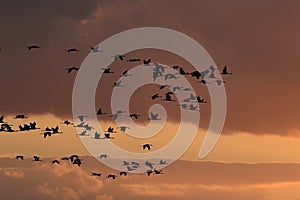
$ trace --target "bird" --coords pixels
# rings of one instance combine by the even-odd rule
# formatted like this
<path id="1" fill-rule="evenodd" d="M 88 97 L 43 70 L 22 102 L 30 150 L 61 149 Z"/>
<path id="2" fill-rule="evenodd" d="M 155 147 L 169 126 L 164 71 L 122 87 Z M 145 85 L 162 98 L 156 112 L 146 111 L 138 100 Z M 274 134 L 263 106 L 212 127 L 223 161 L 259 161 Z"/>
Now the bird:
<path id="1" fill-rule="evenodd" d="M 119 76 L 123 77 L 127 77 L 131 75 L 128 74 L 128 70 L 126 70 L 122 73 L 123 74 Z"/>
<path id="2" fill-rule="evenodd" d="M 153 101 L 154 100 L 158 98 L 160 98 L 163 97 L 158 94 L 158 93 L 153 95 L 150 97 Z"/>
<path id="3" fill-rule="evenodd" d="M 28 117 L 23 114 L 19 114 L 15 116 L 15 119 L 23 119 Z"/>
<path id="4" fill-rule="evenodd" d="M 133 113 L 128 116 L 131 118 L 139 119 L 137 118 L 141 115 Z"/>
<path id="5" fill-rule="evenodd" d="M 165 99 L 162 100 L 167 101 L 176 101 L 172 99 L 171 94 L 175 94 L 172 92 L 168 92 L 164 95 L 166 96 Z"/>
<path id="6" fill-rule="evenodd" d="M 71 163 L 73 164 L 77 164 L 79 167 L 82 163 L 81 160 L 78 158 L 77 158 Z"/>
<path id="7" fill-rule="evenodd" d="M 37 128 L 36 125 L 37 125 L 36 122 L 30 122 L 29 125 L 31 130 L 34 130 L 39 129 L 41 128 Z"/>
<path id="8" fill-rule="evenodd" d="M 2 115 L 0 118 L 0 123 L 6 123 L 2 120 L 4 120 L 4 116 Z"/>
<path id="9" fill-rule="evenodd" d="M 79 122 L 83 122 L 85 120 L 83 119 L 89 116 L 81 115 L 79 115 L 75 118 L 77 118 L 81 121 Z"/>
<path id="10" fill-rule="evenodd" d="M 162 170 L 153 169 L 155 170 L 153 171 L 155 175 L 156 174 L 163 174 L 162 171 Z"/>
<path id="11" fill-rule="evenodd" d="M 177 86 L 176 86 L 171 89 L 173 89 L 173 93 L 174 92 L 177 90 L 181 91 L 181 87 Z"/>
<path id="12" fill-rule="evenodd" d="M 101 175 L 101 173 L 97 173 L 93 172 L 92 171 L 91 176 L 95 176 L 100 177 Z"/>
<path id="13" fill-rule="evenodd" d="M 61 133 L 63 132 L 59 132 L 59 127 L 57 125 L 56 127 L 51 129 L 52 130 L 52 134 L 56 134 Z"/>
<path id="14" fill-rule="evenodd" d="M 130 127 L 124 126 L 119 126 L 121 127 L 117 127 L 119 128 L 121 132 L 126 132 L 126 129 L 130 129 Z"/>
<path id="15" fill-rule="evenodd" d="M 64 50 L 69 53 L 72 52 L 79 52 L 79 50 L 75 48 L 71 48 Z"/>
<path id="16" fill-rule="evenodd" d="M 188 74 L 184 71 L 182 67 L 180 67 L 179 70 L 180 75 L 185 75 Z"/>
<path id="17" fill-rule="evenodd" d="M 153 163 L 151 163 L 148 161 L 146 161 L 145 164 L 145 166 L 150 167 L 148 168 L 153 169 L 154 167 L 153 168 Z"/>
<path id="18" fill-rule="evenodd" d="M 96 132 L 95 131 L 94 138 L 96 139 L 100 139 L 100 133 Z"/>
<path id="19" fill-rule="evenodd" d="M 33 160 L 34 159 L 33 161 L 43 161 L 39 159 L 41 158 L 38 156 L 33 156 Z"/>
<path id="20" fill-rule="evenodd" d="M 160 160 L 159 165 L 163 165 L 167 164 L 167 161 L 165 160 Z"/>
<path id="21" fill-rule="evenodd" d="M 112 138 L 110 133 L 105 133 L 104 136 L 103 140 L 104 139 L 114 139 L 113 136 Z"/>
<path id="22" fill-rule="evenodd" d="M 109 126 L 106 132 L 111 133 L 117 133 L 115 132 L 114 132 L 114 128 L 110 126 L 110 128 Z"/>
<path id="23" fill-rule="evenodd" d="M 193 71 L 195 72 L 191 72 L 190 74 L 192 77 L 196 77 L 198 80 L 201 76 L 201 73 L 198 71 Z"/>
<path id="24" fill-rule="evenodd" d="M 67 72 L 67 73 L 71 73 L 73 71 L 78 71 L 80 68 L 73 66 L 72 67 L 66 68 Z"/>
<path id="25" fill-rule="evenodd" d="M 146 66 L 150 64 L 151 63 L 151 59 L 150 58 L 147 60 L 143 60 L 143 64 Z"/>
<path id="26" fill-rule="evenodd" d="M 45 131 L 44 133 L 43 131 L 44 139 L 48 136 L 50 137 L 52 134 L 52 132 L 50 131 Z"/>
<path id="27" fill-rule="evenodd" d="M 66 120 L 61 124 L 69 125 L 73 124 L 73 123 L 67 120 Z"/>
<path id="28" fill-rule="evenodd" d="M 160 120 L 162 119 L 158 119 L 158 113 L 154 114 L 155 113 L 150 112 L 150 120 Z"/>
<path id="29" fill-rule="evenodd" d="M 104 113 L 102 112 L 102 108 L 99 108 L 97 112 L 97 115 L 103 115 L 108 113 Z"/>
<path id="30" fill-rule="evenodd" d="M 216 82 L 219 87 L 222 83 L 227 83 L 225 81 L 218 79 L 213 82 Z"/>
<path id="31" fill-rule="evenodd" d="M 167 81 L 169 79 L 177 79 L 177 77 L 173 74 L 167 73 L 169 74 L 165 74 L 165 81 Z"/>
<path id="32" fill-rule="evenodd" d="M 127 171 L 133 171 L 137 169 L 129 166 L 127 166 L 126 165 Z"/>
<path id="33" fill-rule="evenodd" d="M 102 49 L 101 51 L 99 46 L 95 46 L 97 47 L 91 47 L 91 50 L 93 53 L 102 52 Z"/>
<path id="34" fill-rule="evenodd" d="M 124 85 L 121 85 L 121 80 L 120 80 L 116 82 L 114 82 L 112 87 L 119 87 Z"/>
<path id="35" fill-rule="evenodd" d="M 153 172 L 152 170 L 147 170 L 146 172 L 149 177 Z"/>
<path id="36" fill-rule="evenodd" d="M 207 103 L 204 99 L 199 96 L 197 96 L 197 102 L 200 103 Z"/>
<path id="37" fill-rule="evenodd" d="M 130 59 L 129 59 L 125 62 L 137 62 L 142 60 L 138 58 L 132 58 Z"/>
<path id="38" fill-rule="evenodd" d="M 178 70 L 180 67 L 176 65 L 176 66 L 171 67 L 175 70 Z"/>
<path id="39" fill-rule="evenodd" d="M 115 179 L 117 176 L 113 174 L 109 174 L 106 178 L 110 178 Z"/>
<path id="40" fill-rule="evenodd" d="M 128 172 L 124 171 L 122 171 L 118 173 L 120 174 L 118 175 L 123 176 L 121 175 L 127 176 L 128 174 Z"/>
<path id="41" fill-rule="evenodd" d="M 228 67 L 225 65 L 221 74 L 224 75 L 231 74 L 233 74 L 228 72 Z"/>
<path id="42" fill-rule="evenodd" d="M 201 83 L 205 85 L 206 84 L 210 82 L 208 82 L 204 79 L 203 79 L 199 82 Z"/>
<path id="43" fill-rule="evenodd" d="M 63 157 L 63 158 L 60 159 L 62 160 L 69 160 L 71 158 L 67 157 Z"/>
<path id="44" fill-rule="evenodd" d="M 103 68 L 103 73 L 106 74 L 111 73 L 115 73 L 111 71 L 110 70 L 112 69 L 108 68 Z"/>
<path id="45" fill-rule="evenodd" d="M 38 45 L 29 45 L 25 47 L 28 49 L 26 50 L 39 49 L 40 49 L 40 46 Z"/>
<path id="46" fill-rule="evenodd" d="M 22 155 L 18 155 L 14 158 L 18 160 L 19 159 L 24 160 L 24 156 Z"/>
<path id="47" fill-rule="evenodd" d="M 107 154 L 102 154 L 99 156 L 100 159 L 104 159 L 102 158 L 106 159 L 110 156 Z"/>
<path id="48" fill-rule="evenodd" d="M 148 144 L 144 144 L 141 146 L 144 150 L 145 149 L 151 150 L 151 146 L 154 146 L 152 144 L 146 143 Z"/>
<path id="49" fill-rule="evenodd" d="M 68 158 L 72 161 L 70 162 L 73 162 L 77 159 L 79 159 L 79 156 L 75 154 L 72 155 Z"/>
<path id="50" fill-rule="evenodd" d="M 61 163 L 57 160 L 52 160 L 51 163 L 54 164 L 59 164 Z"/>
<path id="51" fill-rule="evenodd" d="M 122 61 L 124 60 L 125 56 L 126 55 L 121 55 L 120 54 L 113 56 L 114 58 L 114 60 L 118 60 L 118 59 Z"/>

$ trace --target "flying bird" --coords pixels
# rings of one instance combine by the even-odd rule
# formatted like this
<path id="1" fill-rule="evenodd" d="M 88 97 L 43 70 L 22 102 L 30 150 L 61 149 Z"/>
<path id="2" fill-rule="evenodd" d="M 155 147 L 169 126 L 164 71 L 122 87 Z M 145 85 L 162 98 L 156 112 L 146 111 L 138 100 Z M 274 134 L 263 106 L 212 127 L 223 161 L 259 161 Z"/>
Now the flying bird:
<path id="1" fill-rule="evenodd" d="M 118 55 L 113 56 L 115 60 L 119 60 L 118 59 L 122 61 L 124 60 L 125 56 L 126 55 L 122 55 L 118 54 Z"/>
<path id="2" fill-rule="evenodd" d="M 78 158 L 77 158 L 71 163 L 74 164 L 75 164 L 79 166 L 82 164 L 81 160 Z"/>
<path id="3" fill-rule="evenodd" d="M 18 161 L 18 159 L 24 160 L 24 156 L 22 155 L 18 155 L 15 157 Z"/>
<path id="4" fill-rule="evenodd" d="M 73 123 L 67 120 L 66 120 L 61 124 L 69 125 L 73 124 Z"/>
<path id="5" fill-rule="evenodd" d="M 228 67 L 225 65 L 221 74 L 225 75 L 229 74 L 233 74 L 228 72 Z"/>
<path id="6" fill-rule="evenodd" d="M 26 50 L 39 49 L 40 49 L 40 46 L 38 45 L 29 45 L 25 47 L 28 49 Z"/>
<path id="7" fill-rule="evenodd" d="M 119 126 L 121 127 L 117 127 L 119 128 L 121 132 L 126 132 L 126 129 L 130 129 L 130 127 L 124 126 Z"/>
<path id="8" fill-rule="evenodd" d="M 146 143 L 148 144 L 143 144 L 141 147 L 145 150 L 146 149 L 151 150 L 151 146 L 154 146 L 152 144 Z"/>
<path id="9" fill-rule="evenodd" d="M 97 115 L 101 115 L 108 114 L 103 112 L 102 113 L 102 108 L 99 108 L 97 112 Z"/>
<path id="10" fill-rule="evenodd" d="M 4 116 L 2 115 L 0 118 L 0 123 L 6 123 L 2 120 L 4 120 Z"/>
<path id="11" fill-rule="evenodd" d="M 154 114 L 155 113 L 150 112 L 150 120 L 162 120 L 158 118 L 158 113 Z"/>
<path id="12" fill-rule="evenodd" d="M 78 71 L 79 69 L 79 68 L 74 66 L 72 67 L 66 68 L 67 72 L 67 73 L 71 73 L 73 71 Z"/>
<path id="13" fill-rule="evenodd" d="M 66 50 L 65 51 L 69 53 L 72 52 L 78 52 L 80 51 L 76 48 L 70 48 Z"/>
<path id="14" fill-rule="evenodd" d="M 51 163 L 54 164 L 59 164 L 61 163 L 57 160 L 52 160 Z"/>
<path id="15" fill-rule="evenodd" d="M 95 176 L 100 177 L 101 175 L 101 173 L 97 173 L 93 172 L 92 171 L 91 176 Z"/>
<path id="16" fill-rule="evenodd" d="M 138 58 L 132 58 L 130 59 L 129 59 L 125 62 L 137 62 L 142 60 Z"/>
<path id="17" fill-rule="evenodd" d="M 34 159 L 33 161 L 43 161 L 39 159 L 41 158 L 38 156 L 33 156 L 33 160 Z"/>
<path id="18" fill-rule="evenodd" d="M 19 114 L 15 116 L 15 119 L 23 119 L 28 117 L 23 114 Z"/>
<path id="19" fill-rule="evenodd" d="M 119 172 L 119 175 L 122 176 L 122 175 L 127 176 L 128 174 L 126 171 L 123 171 Z"/>
<path id="20" fill-rule="evenodd" d="M 134 114 L 130 114 L 129 117 L 132 118 L 139 119 L 137 118 L 141 115 L 137 114 L 133 113 Z"/>
<path id="21" fill-rule="evenodd" d="M 106 178 L 110 178 L 115 179 L 117 176 L 113 174 L 109 174 Z"/>
<path id="22" fill-rule="evenodd" d="M 158 98 L 162 98 L 161 97 L 158 93 L 153 95 L 150 97 L 153 101 L 154 100 Z"/>
<path id="23" fill-rule="evenodd" d="M 174 101 L 176 100 L 172 99 L 171 94 L 175 94 L 172 92 L 167 92 L 165 95 L 165 99 L 162 100 L 167 101 Z"/>
<path id="24" fill-rule="evenodd" d="M 143 64 L 146 66 L 150 64 L 151 63 L 151 59 L 150 58 L 147 60 L 143 60 Z"/>
<path id="25" fill-rule="evenodd" d="M 200 103 L 207 103 L 204 99 L 199 96 L 197 96 L 197 102 Z"/>

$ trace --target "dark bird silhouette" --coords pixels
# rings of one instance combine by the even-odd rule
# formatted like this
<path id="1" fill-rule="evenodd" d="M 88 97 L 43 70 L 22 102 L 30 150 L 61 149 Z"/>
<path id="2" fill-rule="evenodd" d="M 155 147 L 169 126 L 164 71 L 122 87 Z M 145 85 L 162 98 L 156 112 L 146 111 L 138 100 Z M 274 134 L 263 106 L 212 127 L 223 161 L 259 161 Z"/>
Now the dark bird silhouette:
<path id="1" fill-rule="evenodd" d="M 104 68 L 106 69 L 102 69 L 104 70 L 103 73 L 106 74 L 111 73 L 115 73 L 109 70 L 112 70 L 109 68 Z"/>
<path id="2" fill-rule="evenodd" d="M 152 170 L 147 170 L 146 172 L 149 177 L 153 172 Z"/>
<path id="3" fill-rule="evenodd" d="M 33 156 L 33 160 L 34 159 L 33 161 L 43 161 L 39 159 L 41 158 L 38 156 Z"/>
<path id="4" fill-rule="evenodd" d="M 52 160 L 51 163 L 54 164 L 59 164 L 61 163 L 57 160 Z"/>
<path id="5" fill-rule="evenodd" d="M 115 179 L 117 176 L 113 174 L 109 174 L 106 178 L 110 178 Z"/>
<path id="6" fill-rule="evenodd" d="M 142 60 L 138 58 L 132 58 L 130 59 L 129 59 L 125 62 L 137 62 Z"/>
<path id="7" fill-rule="evenodd" d="M 102 113 L 102 108 L 99 108 L 98 112 L 97 110 L 97 115 L 101 115 L 108 114 L 103 112 Z"/>
<path id="8" fill-rule="evenodd" d="M 37 128 L 36 125 L 37 125 L 36 122 L 30 122 L 29 125 L 31 130 L 34 130 L 39 129 L 41 128 Z"/>
<path id="9" fill-rule="evenodd" d="M 50 131 L 47 131 L 43 132 L 44 139 L 48 136 L 49 138 L 52 134 L 52 132 Z"/>
<path id="10" fill-rule="evenodd" d="M 63 157 L 63 158 L 60 159 L 62 160 L 69 160 L 71 158 L 67 157 Z"/>
<path id="11" fill-rule="evenodd" d="M 56 128 L 51 128 L 52 132 L 52 134 L 58 134 L 63 132 L 59 132 L 59 126 L 54 127 Z"/>
<path id="12" fill-rule="evenodd" d="M 228 67 L 225 65 L 221 74 L 224 75 L 231 74 L 233 74 L 228 72 Z"/>
<path id="13" fill-rule="evenodd" d="M 191 72 L 190 74 L 192 77 L 196 77 L 198 80 L 201 76 L 201 73 L 198 71 L 193 71 L 195 72 Z"/>
<path id="14" fill-rule="evenodd" d="M 129 117 L 133 118 L 138 119 L 138 117 L 141 115 L 137 114 L 133 113 L 134 114 L 130 114 Z"/>
<path id="15" fill-rule="evenodd" d="M 121 127 L 117 127 L 119 128 L 121 132 L 126 132 L 126 129 L 130 129 L 130 127 L 124 126 L 119 126 Z"/>
<path id="16" fill-rule="evenodd" d="M 159 164 L 162 165 L 168 164 L 167 163 L 167 161 L 165 160 L 160 160 Z"/>
<path id="17" fill-rule="evenodd" d="M 101 159 L 106 159 L 110 156 L 107 154 L 102 154 L 98 157 Z"/>
<path id="18" fill-rule="evenodd" d="M 124 60 L 125 56 L 126 55 L 116 55 L 114 56 L 113 56 L 115 60 L 119 60 L 118 59 L 122 61 Z"/>
<path id="19" fill-rule="evenodd" d="M 82 164 L 81 160 L 78 158 L 77 158 L 71 163 L 74 164 L 75 164 L 79 166 Z"/>
<path id="20" fill-rule="evenodd" d="M 126 70 L 121 74 L 123 75 L 119 75 L 125 77 L 130 76 L 128 74 L 128 70 Z"/>
<path id="21" fill-rule="evenodd" d="M 22 131 L 29 131 L 30 130 L 30 126 L 26 124 L 23 125 L 25 126 L 19 125 L 19 130 Z"/>
<path id="22" fill-rule="evenodd" d="M 203 84 L 204 84 L 204 85 L 208 83 L 205 79 L 203 79 L 199 82 Z"/>
<path id="23" fill-rule="evenodd" d="M 154 167 L 153 168 L 153 163 L 151 163 L 148 161 L 146 161 L 145 164 L 145 166 L 150 167 L 148 168 L 153 169 Z"/>
<path id="24" fill-rule="evenodd" d="M 79 159 L 79 156 L 75 154 L 73 155 L 72 155 L 68 158 L 72 161 L 70 162 L 73 162 L 77 159 Z"/>
<path id="25" fill-rule="evenodd" d="M 158 118 L 158 113 L 154 114 L 155 113 L 150 112 L 150 120 L 162 120 Z"/>
<path id="26" fill-rule="evenodd" d="M 0 123 L 6 123 L 2 120 L 4 120 L 4 116 L 2 115 L 0 118 Z"/>
<path id="27" fill-rule="evenodd" d="M 81 115 L 79 115 L 75 118 L 77 118 L 81 121 L 79 122 L 83 122 L 85 120 L 83 119 L 89 116 Z"/>
<path id="28" fill-rule="evenodd" d="M 79 69 L 79 67 L 71 66 L 73 67 L 66 68 L 67 72 L 67 73 L 71 73 L 73 71 L 78 71 Z"/>
<path id="29" fill-rule="evenodd" d="M 119 87 L 124 85 L 121 85 L 121 80 L 114 82 L 112 87 Z"/>
<path id="30" fill-rule="evenodd" d="M 122 175 L 127 176 L 128 173 L 126 171 L 123 171 L 119 172 L 119 175 L 122 176 Z"/>
<path id="31" fill-rule="evenodd" d="M 146 149 L 151 150 L 151 146 L 154 146 L 152 144 L 146 143 L 148 144 L 143 144 L 141 147 L 145 150 Z"/>
<path id="32" fill-rule="evenodd" d="M 114 139 L 113 136 L 112 138 L 110 133 L 105 133 L 104 136 L 103 140 L 104 139 Z"/>
<path id="33" fill-rule="evenodd" d="M 68 125 L 72 125 L 73 123 L 67 120 L 65 120 L 62 124 Z"/>
<path id="34" fill-rule="evenodd" d="M 13 132 L 14 132 L 13 128 L 11 127 L 13 126 L 6 123 L 2 123 L 1 126 L 0 131 Z"/>
<path id="35" fill-rule="evenodd" d="M 175 70 L 177 70 L 181 67 L 177 66 L 174 66 L 172 68 Z"/>
<path id="36" fill-rule="evenodd" d="M 40 49 L 40 46 L 36 45 L 29 45 L 25 47 L 28 49 L 26 50 L 39 49 Z"/>
<path id="37" fill-rule="evenodd" d="M 143 60 L 143 64 L 145 65 L 149 65 L 151 63 L 151 59 L 150 58 L 147 60 Z"/>
<path id="38" fill-rule="evenodd" d="M 110 126 L 110 128 L 109 126 L 106 132 L 111 133 L 116 133 L 114 130 L 114 128 Z"/>
<path id="39" fill-rule="evenodd" d="M 76 48 L 70 48 L 66 50 L 65 51 L 69 53 L 72 52 L 78 52 L 80 51 Z"/>
<path id="40" fill-rule="evenodd" d="M 203 99 L 202 97 L 202 100 L 200 96 L 197 96 L 197 102 L 200 103 L 208 103 Z"/>
<path id="41" fill-rule="evenodd" d="M 101 173 L 97 173 L 93 172 L 92 171 L 91 176 L 95 176 L 100 177 L 101 175 Z"/>
<path id="42" fill-rule="evenodd" d="M 19 114 L 15 116 L 15 119 L 23 119 L 28 117 L 23 114 Z"/>
<path id="43" fill-rule="evenodd" d="M 167 101 L 176 101 L 172 99 L 171 94 L 175 94 L 172 92 L 167 92 L 165 95 L 165 99 L 162 100 Z"/>
<path id="44" fill-rule="evenodd" d="M 24 160 L 24 156 L 22 155 L 18 155 L 15 157 L 18 161 L 18 159 Z"/>
<path id="45" fill-rule="evenodd" d="M 153 95 L 150 97 L 153 101 L 154 100 L 158 98 L 160 98 L 163 97 L 158 94 L 158 93 Z"/>
<path id="46" fill-rule="evenodd" d="M 153 172 L 155 173 L 153 174 L 163 174 L 162 171 L 163 170 L 156 170 L 156 168 Z"/>
<path id="47" fill-rule="evenodd" d="M 180 75 L 185 75 L 188 74 L 184 71 L 182 67 L 180 67 L 179 70 Z"/>

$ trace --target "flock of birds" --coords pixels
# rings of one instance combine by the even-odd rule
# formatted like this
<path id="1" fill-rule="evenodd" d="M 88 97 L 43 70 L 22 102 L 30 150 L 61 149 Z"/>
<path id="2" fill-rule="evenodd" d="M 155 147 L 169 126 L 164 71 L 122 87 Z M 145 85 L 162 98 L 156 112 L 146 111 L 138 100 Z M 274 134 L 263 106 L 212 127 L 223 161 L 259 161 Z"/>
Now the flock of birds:
<path id="1" fill-rule="evenodd" d="M 165 73 L 165 66 L 157 63 L 153 63 L 151 59 L 132 58 L 126 59 L 126 55 L 114 55 L 114 60 L 118 60 L 128 62 L 139 62 L 145 66 L 153 66 L 152 75 L 153 81 L 156 81 L 158 77 L 163 77 L 165 81 L 178 78 L 178 76 L 189 76 L 192 78 L 196 78 L 197 82 L 205 85 L 214 82 L 219 86 L 226 81 L 216 77 L 214 72 L 217 68 L 210 66 L 207 70 L 187 72 L 181 67 L 176 65 L 172 67 L 175 73 Z M 19 132 L 39 130 L 40 129 L 35 121 L 28 123 L 19 124 L 18 129 L 14 129 L 12 124 L 4 120 L 4 116 L 0 116 L 0 132 Z M 177 101 L 173 97 L 176 91 L 193 91 L 192 88 L 173 87 L 169 85 L 160 85 L 158 90 L 169 89 L 164 94 L 156 93 L 149 97 L 152 100 L 162 99 L 162 101 L 173 102 Z M 63 121 L 61 124 L 68 126 L 73 126 L 83 130 L 78 136 L 90 136 L 90 132 L 94 128 L 85 121 L 88 116 L 81 115 L 76 117 L 80 122 L 76 124 L 67 120 Z M 92 138 L 95 139 L 104 139 L 102 140 L 115 139 L 111 135 L 117 133 L 116 129 L 118 129 L 124 133 L 131 128 L 125 125 L 116 128 L 112 127 L 108 127 L 106 131 L 104 131 L 103 136 L 98 132 L 92 133 Z M 191 94 L 179 105 L 184 109 L 193 110 L 197 110 L 198 107 L 193 104 L 186 104 L 190 102 L 201 104 L 208 102 L 203 98 Z M 129 172 L 137 169 L 141 164 L 136 162 L 123 161 L 123 164 L 127 170 L 119 172 L 119 176 L 127 176 Z M 45 139 L 53 135 L 64 134 L 59 129 L 58 125 L 54 127 L 47 127 L 42 130 L 41 134 Z M 82 162 L 78 155 L 72 155 L 69 157 L 65 157 L 58 160 L 52 160 L 51 164 L 60 164 L 61 161 L 69 160 L 72 164 L 80 166 Z M 156 169 L 153 165 L 155 164 L 148 161 L 142 164 L 150 168 L 145 172 L 149 176 L 152 174 L 163 174 L 161 169 Z M 119 110 L 108 116 L 115 120 L 126 112 L 125 111 Z M 153 145 L 149 143 L 145 143 L 140 146 L 143 150 L 151 150 Z M 79 67 L 74 66 L 66 68 L 67 73 L 75 72 L 79 70 Z M 160 120 L 158 113 L 152 113 L 151 111 L 149 120 Z M 30 51 L 36 49 L 36 50 L 42 48 L 38 45 L 30 45 L 25 47 Z M 90 52 L 95 53 L 101 52 L 99 45 L 95 47 L 91 47 Z M 27 118 L 27 116 L 23 114 L 17 114 L 14 119 L 17 120 L 21 120 Z M 231 75 L 227 66 L 224 66 L 221 75 Z M 99 116 L 103 116 L 107 115 L 102 108 L 99 108 L 96 113 Z M 103 74 L 113 74 L 114 72 L 109 68 L 103 68 Z M 131 118 L 137 119 L 141 116 L 136 113 L 130 113 L 127 115 Z M 70 48 L 65 50 L 68 53 L 79 52 L 79 49 L 75 48 Z M 123 86 L 120 80 L 113 83 L 112 87 L 119 87 Z M 129 76 L 129 70 L 125 70 L 120 76 L 125 77 Z M 108 174 L 107 178 L 116 179 L 117 175 L 115 174 Z M 41 158 L 35 155 L 32 160 L 36 162 L 41 161 Z M 100 159 L 105 159 L 109 157 L 106 153 L 99 156 Z M 92 172 L 90 175 L 100 177 L 102 173 Z M 18 155 L 14 158 L 23 160 L 25 156 Z M 160 160 L 159 165 L 167 164 L 166 160 Z M 213 81 L 208 81 L 207 79 L 211 80 Z"/>

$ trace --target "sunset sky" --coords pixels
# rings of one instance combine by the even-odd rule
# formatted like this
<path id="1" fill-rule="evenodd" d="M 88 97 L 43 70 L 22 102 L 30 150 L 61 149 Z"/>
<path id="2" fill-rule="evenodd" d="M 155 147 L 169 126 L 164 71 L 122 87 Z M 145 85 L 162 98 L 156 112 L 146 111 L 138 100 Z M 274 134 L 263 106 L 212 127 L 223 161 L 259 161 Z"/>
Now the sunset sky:
<path id="1" fill-rule="evenodd" d="M 0 115 L 16 129 L 19 125 L 35 121 L 41 129 L 35 131 L 10 133 L 0 132 L 0 199 L 142 199 L 262 199 L 266 200 L 299 199 L 300 179 L 299 173 L 300 165 L 300 130 L 299 121 L 300 117 L 299 68 L 300 59 L 298 55 L 300 28 L 299 1 L 267 0 L 261 1 L 239 0 L 186 1 L 180 0 L 169 1 L 131 0 L 103 0 L 81 1 L 77 0 L 45 1 L 30 0 L 26 1 L 0 1 L 1 36 L 0 41 L 0 74 L 1 92 Z M 202 45 L 210 55 L 220 71 L 225 64 L 233 74 L 229 76 L 224 76 L 227 101 L 226 119 L 221 137 L 211 153 L 202 160 L 198 160 L 198 153 L 206 133 L 211 113 L 209 94 L 206 87 L 189 79 L 196 92 L 200 94 L 209 102 L 201 107 L 201 119 L 195 140 L 179 160 L 164 169 L 164 174 L 148 177 L 144 174 L 130 174 L 112 181 L 105 178 L 106 174 L 117 172 L 97 162 L 89 153 L 81 142 L 74 127 L 61 124 L 64 120 L 74 121 L 72 114 L 72 94 L 76 71 L 68 74 L 65 69 L 72 66 L 79 67 L 88 54 L 91 48 L 111 36 L 126 30 L 141 27 L 162 27 L 176 30 L 189 36 Z M 96 108 L 103 107 L 107 113 L 111 114 L 109 107 L 114 83 L 125 68 L 122 62 L 115 62 L 110 66 L 115 72 L 110 78 L 105 77 L 99 82 L 95 98 Z M 166 108 L 168 116 L 167 124 L 158 136 L 150 139 L 154 149 L 159 149 L 169 142 L 178 128 L 180 121 L 179 107 L 162 102 Z M 150 58 L 156 62 L 171 66 L 179 65 L 190 71 L 194 68 L 185 60 L 167 52 L 147 49 L 127 53 L 126 57 Z M 156 93 L 151 85 L 139 89 L 132 97 L 130 106 L 131 112 L 141 113 L 141 118 L 135 121 L 142 126 L 148 123 L 147 114 L 152 101 L 143 97 Z M 73 154 L 82 155 L 83 165 L 79 168 L 66 162 L 56 166 L 51 165 L 50 161 Z M 125 134 L 116 138 L 114 143 L 127 150 L 140 153 L 144 151 L 136 148 L 141 140 L 128 142 Z M 40 133 L 44 128 L 58 125 L 63 134 L 44 139 Z M 111 118 L 99 118 L 99 123 L 105 128 L 114 123 Z M 37 163 L 30 162 L 33 155 L 42 156 L 43 162 Z M 13 119 L 16 114 L 26 114 L 28 118 L 21 120 Z M 39 45 L 41 49 L 28 51 L 26 45 Z M 102 172 L 102 178 L 90 177 L 92 171 Z M 68 54 L 65 50 L 71 48 L 79 48 L 79 52 Z M 13 159 L 18 154 L 26 156 L 24 162 Z M 128 63 L 125 69 L 134 67 L 134 63 Z"/>

